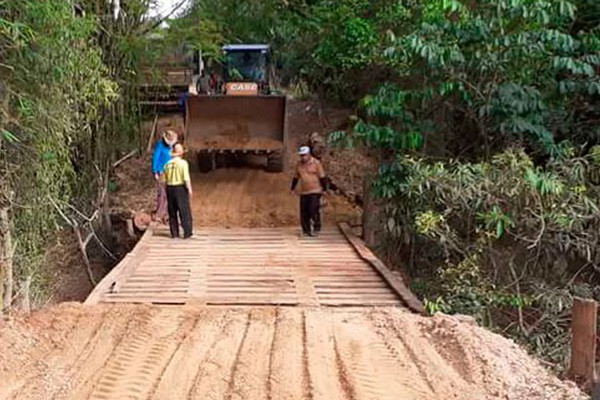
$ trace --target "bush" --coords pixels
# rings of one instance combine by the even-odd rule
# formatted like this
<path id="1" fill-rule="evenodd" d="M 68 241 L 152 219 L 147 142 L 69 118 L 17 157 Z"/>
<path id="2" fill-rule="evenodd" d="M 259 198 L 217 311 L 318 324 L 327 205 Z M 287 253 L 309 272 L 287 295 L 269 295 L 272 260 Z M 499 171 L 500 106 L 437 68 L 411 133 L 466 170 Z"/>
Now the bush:
<path id="1" fill-rule="evenodd" d="M 599 168 L 595 150 L 585 157 L 572 156 L 551 162 L 546 168 L 536 167 L 530 157 L 521 149 L 512 149 L 495 155 L 490 162 L 464 163 L 453 161 L 442 163 L 405 156 L 382 168 L 374 188 L 379 195 L 386 199 L 387 237 L 385 249 L 397 253 L 398 244 L 409 254 L 408 272 L 414 277 L 427 279 L 431 282 L 425 290 L 425 297 L 436 300 L 426 302 L 430 310 L 473 314 L 483 323 L 492 327 L 503 326 L 519 337 L 533 340 L 534 348 L 541 349 L 539 332 L 550 321 L 563 318 L 570 300 L 557 305 L 549 298 L 569 298 L 575 289 L 574 283 L 596 279 L 594 267 L 600 256 L 598 249 L 600 214 L 596 201 L 599 188 L 589 180 Z"/>

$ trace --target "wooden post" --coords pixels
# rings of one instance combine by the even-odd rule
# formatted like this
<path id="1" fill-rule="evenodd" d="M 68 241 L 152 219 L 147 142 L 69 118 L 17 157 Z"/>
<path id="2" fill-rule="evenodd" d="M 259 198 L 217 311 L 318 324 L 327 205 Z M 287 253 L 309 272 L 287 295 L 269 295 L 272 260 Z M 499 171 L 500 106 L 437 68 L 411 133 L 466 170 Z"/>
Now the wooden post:
<path id="1" fill-rule="evenodd" d="M 375 247 L 381 237 L 380 233 L 381 231 L 383 222 L 381 220 L 380 202 L 373 193 L 372 184 L 373 175 L 368 175 L 364 178 L 363 185 L 363 206 L 362 223 L 363 229 L 362 238 L 367 245 L 371 247 Z"/>
<path id="2" fill-rule="evenodd" d="M 572 314 L 572 332 L 573 336 L 570 375 L 574 378 L 582 378 L 587 384 L 591 384 L 595 376 L 595 361 L 596 345 L 597 323 L 597 303 L 593 300 L 588 299 L 574 298 Z"/>

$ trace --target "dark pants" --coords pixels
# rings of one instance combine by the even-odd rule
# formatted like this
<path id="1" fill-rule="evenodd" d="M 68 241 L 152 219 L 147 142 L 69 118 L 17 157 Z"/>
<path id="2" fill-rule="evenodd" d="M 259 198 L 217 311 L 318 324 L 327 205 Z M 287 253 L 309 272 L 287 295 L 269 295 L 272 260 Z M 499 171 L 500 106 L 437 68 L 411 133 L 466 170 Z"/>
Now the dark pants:
<path id="1" fill-rule="evenodd" d="M 302 229 L 305 234 L 311 234 L 311 222 L 312 222 L 314 231 L 318 233 L 321 229 L 320 206 L 320 202 L 321 194 L 309 194 L 305 195 L 300 195 L 300 216 Z"/>
<path id="2" fill-rule="evenodd" d="M 177 186 L 167 186 L 167 192 L 168 210 L 170 231 L 173 238 L 179 237 L 179 217 L 180 217 L 184 232 L 184 237 L 186 238 L 192 236 L 192 218 L 188 191 L 184 184 Z"/>

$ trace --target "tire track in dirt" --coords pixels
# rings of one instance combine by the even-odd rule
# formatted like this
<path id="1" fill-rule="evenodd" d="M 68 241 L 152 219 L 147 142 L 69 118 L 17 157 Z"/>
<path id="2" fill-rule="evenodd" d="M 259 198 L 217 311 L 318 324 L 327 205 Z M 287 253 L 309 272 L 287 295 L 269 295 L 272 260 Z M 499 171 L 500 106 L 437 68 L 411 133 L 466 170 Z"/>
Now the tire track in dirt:
<path id="1" fill-rule="evenodd" d="M 184 322 L 180 315 L 175 314 L 168 310 L 160 309 L 152 314 L 147 322 L 138 328 L 122 342 L 113 357 L 107 363 L 102 374 L 96 382 L 90 395 L 89 399 L 113 399 L 128 398 L 135 399 L 146 398 L 155 381 L 159 378 L 158 374 L 162 371 L 162 364 L 166 362 L 167 357 L 179 343 Z"/>
<path id="2" fill-rule="evenodd" d="M 334 318 L 334 333 L 336 356 L 343 385 L 346 389 L 348 397 L 357 400 L 392 400 L 400 398 L 404 400 L 431 400 L 433 395 L 426 382 L 419 374 L 404 368 L 402 364 L 397 360 L 373 330 L 363 312 L 336 314 Z"/>
<path id="3" fill-rule="evenodd" d="M 195 322 L 190 331 L 178 347 L 173 353 L 164 369 L 163 373 L 153 389 L 150 398 L 155 399 L 185 399 L 193 384 L 198 370 L 208 352 L 212 348 L 222 335 L 228 316 L 232 313 L 228 312 L 216 314 L 203 310 L 195 314 Z"/>
<path id="4" fill-rule="evenodd" d="M 197 399 L 208 400 L 224 399 L 226 394 L 229 390 L 231 379 L 235 370 L 235 363 L 241 346 L 248 329 L 250 321 L 250 313 L 247 311 L 231 312 L 227 319 L 227 323 L 218 339 L 209 350 L 207 355 L 199 367 L 196 375 L 186 397 L 189 400 L 193 400 Z M 232 349 L 237 349 L 237 351 L 232 351 Z"/>
<path id="5" fill-rule="evenodd" d="M 272 339 L 270 344 L 268 364 L 268 377 L 266 385 L 267 395 L 267 400 L 273 400 L 273 390 L 274 372 L 273 368 L 276 348 L 276 338 L 278 333 L 280 329 L 281 317 L 281 309 L 278 307 L 275 312 L 275 317 L 273 331 Z"/>
<path id="6" fill-rule="evenodd" d="M 269 392 L 269 399 L 276 400 L 310 400 L 310 388 L 308 380 L 308 367 L 305 342 L 304 321 L 304 314 L 302 310 L 291 308 L 280 308 L 277 313 L 270 357 Z"/>
<path id="7" fill-rule="evenodd" d="M 117 320 L 107 318 L 109 314 L 111 314 L 114 307 L 109 307 L 102 315 L 101 319 L 95 326 L 92 335 L 91 335 L 85 339 L 85 345 L 71 366 L 63 381 L 63 385 L 52 395 L 52 400 L 57 400 L 66 397 L 68 393 L 72 390 L 72 386 L 75 381 L 77 376 L 84 370 L 102 338 L 107 332 L 111 332 L 116 328 Z"/>
<path id="8" fill-rule="evenodd" d="M 311 392 L 312 384 L 310 374 L 310 367 L 308 359 L 308 337 L 306 319 L 306 313 L 302 310 L 302 374 L 302 384 L 304 396 L 307 399 L 313 399 L 312 390 Z"/>
<path id="9" fill-rule="evenodd" d="M 257 308 L 250 313 L 249 326 L 240 347 L 230 381 L 230 389 L 225 398 L 235 400 L 251 399 L 256 400 L 267 400 L 269 396 L 270 364 L 275 329 L 276 309 L 272 308 Z"/>
<path id="10" fill-rule="evenodd" d="M 337 373 L 331 373 L 337 371 L 338 366 L 334 347 L 333 330 L 333 326 L 331 320 L 331 311 L 324 309 L 317 309 L 313 310 L 305 310 L 306 320 L 308 367 L 310 375 L 310 380 L 311 398 L 318 400 L 353 400 L 347 397 L 348 389 L 344 389 Z"/>
<path id="11" fill-rule="evenodd" d="M 585 398 L 544 371 L 518 347 L 479 328 L 462 324 L 449 317 L 422 318 L 396 308 L 341 308 L 337 309 L 276 307 L 190 307 L 132 306 L 84 307 L 68 309 L 56 326 L 35 329 L 33 337 L 30 328 L 8 337 L 6 360 L 12 361 L 3 370 L 0 393 L 6 393 L 27 381 L 19 392 L 12 392 L 12 398 L 20 400 L 108 399 L 209 400 L 321 400 L 488 400 L 557 399 L 581 400 Z M 30 348 L 23 347 L 17 352 L 11 349 L 13 345 L 24 345 L 23 338 L 30 339 Z M 64 336 L 47 344 L 48 332 Z M 28 361 L 21 371 L 18 361 L 21 357 Z M 67 334 L 77 321 L 78 326 Z"/>
<path id="12" fill-rule="evenodd" d="M 55 400 L 70 399 L 87 399 L 90 395 L 96 382 L 102 374 L 104 369 L 121 345 L 138 326 L 147 322 L 150 317 L 150 308 L 140 308 L 135 313 L 128 309 L 123 310 L 119 309 L 112 312 L 105 317 L 110 320 L 105 326 L 90 352 L 82 363 L 81 369 L 77 370 L 75 375 L 70 379 L 56 396 Z"/>
<path id="13" fill-rule="evenodd" d="M 167 368 L 172 364 L 173 360 L 189 337 L 192 332 L 197 329 L 198 326 L 203 315 L 202 312 L 193 319 L 193 321 L 189 319 L 184 316 L 184 329 L 178 342 L 174 349 L 168 356 L 166 361 L 157 375 L 158 377 L 153 385 L 147 398 L 154 398 L 155 393 L 160 383 L 165 375 Z"/>
<path id="14" fill-rule="evenodd" d="M 348 366 L 343 362 L 340 354 L 338 342 L 334 334 L 333 338 L 334 346 L 335 357 L 336 371 L 341 387 L 345 395 L 345 398 L 349 400 L 357 400 L 356 391 L 354 385 L 351 381 L 348 376 L 349 372 Z"/>
<path id="15" fill-rule="evenodd" d="M 483 393 L 472 394 L 475 389 L 453 370 L 447 368 L 445 360 L 435 350 L 421 331 L 410 314 L 402 312 L 394 312 L 393 314 L 386 310 L 374 312 L 369 315 L 369 320 L 377 333 L 384 342 L 389 351 L 398 359 L 408 357 L 402 363 L 414 371 L 410 375 L 422 377 L 425 381 L 430 391 L 434 394 L 433 398 L 462 400 L 486 398 Z"/>
<path id="16" fill-rule="evenodd" d="M 223 397 L 223 398 L 227 400 L 231 400 L 234 392 L 234 380 L 239 368 L 239 363 L 241 355 L 242 350 L 247 338 L 252 319 L 252 311 L 250 311 L 247 316 L 247 320 L 243 334 L 236 351 L 234 360 L 231 367 L 229 376 L 227 389 Z"/>

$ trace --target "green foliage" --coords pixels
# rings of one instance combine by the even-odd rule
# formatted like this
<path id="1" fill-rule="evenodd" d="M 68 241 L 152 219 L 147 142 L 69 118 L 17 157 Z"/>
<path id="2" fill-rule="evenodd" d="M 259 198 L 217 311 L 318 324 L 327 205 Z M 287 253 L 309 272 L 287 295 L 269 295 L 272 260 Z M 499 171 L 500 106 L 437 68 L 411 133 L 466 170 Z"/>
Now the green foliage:
<path id="1" fill-rule="evenodd" d="M 86 16 L 76 16 L 71 3 L 59 0 L 35 1 L 0 0 L 0 204 L 8 204 L 11 214 L 13 240 L 17 243 L 14 261 L 17 283 L 27 276 L 33 277 L 32 292 L 36 292 L 37 285 L 46 284 L 41 268 L 46 244 L 62 226 L 62 220 L 53 204 L 75 204 L 85 212 L 94 206 L 97 194 L 98 169 L 103 169 L 120 150 L 122 143 L 136 143 L 137 107 L 132 98 L 131 84 L 139 56 L 141 30 L 133 29 L 147 8 L 147 0 L 132 1 L 122 5 L 122 14 L 118 23 L 112 19 L 106 2 L 90 0 L 79 2 L 86 10 Z"/>
<path id="2" fill-rule="evenodd" d="M 399 246 L 411 255 L 404 264 L 415 278 L 428 279 L 431 283 L 424 292 L 429 310 L 472 314 L 489 327 L 505 326 L 504 315 L 521 315 L 522 321 L 515 327 L 512 320 L 506 330 L 528 343 L 537 352 L 550 351 L 552 361 L 565 362 L 564 335 L 569 323 L 564 314 L 567 306 L 545 302 L 545 293 L 560 289 L 567 298 L 573 295 L 565 286 L 576 278 L 592 279 L 594 272 L 590 267 L 600 255 L 597 243 L 599 239 L 600 214 L 597 203 L 600 188 L 587 180 L 597 163 L 597 149 L 585 156 L 577 156 L 573 150 L 565 151 L 562 159 L 550 163 L 544 169 L 535 166 L 531 158 L 521 150 L 510 150 L 496 154 L 489 162 L 469 163 L 455 161 L 436 162 L 399 155 L 395 161 L 380 170 L 380 177 L 374 185 L 376 193 L 386 200 L 385 207 L 387 241 L 390 251 L 397 252 Z M 536 315 L 540 322 L 531 319 L 525 313 Z M 554 341 L 549 332 L 560 334 Z"/>
<path id="3" fill-rule="evenodd" d="M 570 30 L 576 15 L 575 6 L 567 1 L 549 2 L 518 2 L 502 1 L 479 1 L 475 7 L 457 1 L 427 1 L 422 4 L 423 18 L 411 32 L 405 32 L 405 27 L 393 27 L 403 33 L 389 35 L 390 46 L 385 51 L 388 65 L 396 67 L 397 79 L 409 80 L 414 84 L 392 85 L 385 83 L 376 95 L 365 97 L 363 103 L 365 118 L 374 125 L 395 128 L 397 137 L 410 132 L 425 134 L 435 126 L 435 134 L 447 136 L 457 117 L 476 129 L 475 141 L 485 147 L 486 155 L 503 148 L 514 140 L 528 143 L 539 152 L 557 156 L 560 150 L 557 144 L 567 132 L 572 132 L 571 139 L 580 140 L 579 119 L 566 111 L 571 104 L 592 100 L 600 88 L 600 81 L 596 71 L 599 65 L 598 36 L 581 31 L 574 34 Z M 370 126 L 369 145 L 376 136 L 376 126 Z M 386 148 L 391 141 L 387 136 L 381 140 Z M 365 123 L 362 119 L 355 128 L 363 129 Z M 399 150 L 403 146 L 390 146 Z"/>

